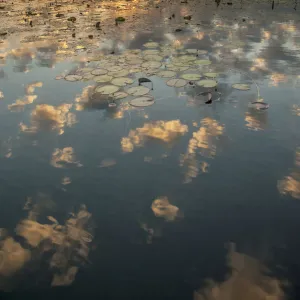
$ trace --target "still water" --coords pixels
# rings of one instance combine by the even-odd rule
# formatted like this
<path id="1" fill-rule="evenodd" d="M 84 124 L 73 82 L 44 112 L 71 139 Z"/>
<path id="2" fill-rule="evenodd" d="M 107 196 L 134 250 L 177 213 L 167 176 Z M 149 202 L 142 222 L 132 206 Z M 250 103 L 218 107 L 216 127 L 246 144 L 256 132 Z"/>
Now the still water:
<path id="1" fill-rule="evenodd" d="M 198 1 L 181 2 L 137 1 L 58 3 L 2 4 L 1 15 L 4 20 L 0 43 L 0 228 L 0 287 L 6 298 L 20 297 L 27 293 L 39 297 L 86 295 L 92 299 L 214 299 L 221 300 L 250 299 L 299 299 L 299 248 L 298 237 L 300 205 L 300 16 L 293 4 L 277 3 L 273 11 L 268 1 L 260 5 L 241 1 L 233 4 Z"/>

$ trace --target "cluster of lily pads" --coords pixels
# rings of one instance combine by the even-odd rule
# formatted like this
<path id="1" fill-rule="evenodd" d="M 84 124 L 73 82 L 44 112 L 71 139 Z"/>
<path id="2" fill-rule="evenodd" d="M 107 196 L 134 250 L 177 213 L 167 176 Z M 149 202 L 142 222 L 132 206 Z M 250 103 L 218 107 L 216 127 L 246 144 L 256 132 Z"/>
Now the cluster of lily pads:
<path id="1" fill-rule="evenodd" d="M 148 106 L 154 104 L 154 98 L 149 94 L 150 88 L 143 84 L 149 82 L 153 85 L 151 80 L 143 77 L 147 77 L 156 76 L 167 80 L 166 85 L 170 87 L 180 88 L 184 87 L 188 84 L 197 86 L 208 89 L 215 88 L 218 83 L 216 79 L 220 74 L 211 71 L 212 60 L 207 59 L 208 55 L 206 50 L 198 49 L 176 49 L 170 45 L 162 45 L 151 41 L 143 45 L 143 49 L 139 49 L 127 50 L 120 55 L 111 54 L 94 57 L 92 61 L 85 67 L 79 68 L 65 76 L 57 76 L 56 79 L 64 79 L 71 82 L 82 81 L 92 81 L 99 85 L 95 87 L 94 92 L 101 95 L 104 95 L 113 100 L 123 99 L 129 96 L 139 97 L 130 101 L 130 105 L 139 107 Z M 234 84 L 232 87 L 239 90 L 249 90 L 250 86 L 246 84 Z M 133 86 L 135 82 L 139 85 Z M 138 78 L 143 80 L 137 80 Z"/>

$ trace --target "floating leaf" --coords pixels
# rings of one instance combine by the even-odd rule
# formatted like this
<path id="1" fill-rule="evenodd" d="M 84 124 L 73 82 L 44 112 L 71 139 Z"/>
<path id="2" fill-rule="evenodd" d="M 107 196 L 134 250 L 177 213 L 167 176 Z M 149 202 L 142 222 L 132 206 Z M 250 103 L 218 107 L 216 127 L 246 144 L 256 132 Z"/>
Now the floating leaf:
<path id="1" fill-rule="evenodd" d="M 143 55 L 146 55 L 144 56 L 149 55 L 157 55 L 161 52 L 159 50 L 155 49 L 147 49 L 149 50 L 145 50 L 143 51 Z"/>
<path id="2" fill-rule="evenodd" d="M 209 73 L 204 73 L 203 75 L 210 78 L 215 78 L 219 76 L 219 74 L 218 73 L 208 72 Z"/>
<path id="3" fill-rule="evenodd" d="M 106 86 L 97 87 L 95 90 L 96 92 L 101 94 L 103 95 L 107 95 L 112 94 L 117 92 L 120 88 L 114 85 L 104 85 Z"/>
<path id="4" fill-rule="evenodd" d="M 124 70 L 123 69 L 123 67 L 119 66 L 113 66 L 109 68 L 110 73 L 111 72 L 116 72 Z"/>
<path id="5" fill-rule="evenodd" d="M 132 87 L 127 90 L 127 93 L 134 96 L 142 96 L 148 93 L 150 90 L 149 88 L 142 86 L 138 86 L 136 87 Z"/>
<path id="6" fill-rule="evenodd" d="M 171 71 L 162 71 L 158 73 L 157 72 L 157 76 L 164 78 L 170 78 L 175 76 L 176 74 L 175 72 Z"/>
<path id="7" fill-rule="evenodd" d="M 88 73 L 93 71 L 93 68 L 91 68 L 85 67 L 87 68 L 83 68 L 79 70 L 81 73 Z"/>
<path id="8" fill-rule="evenodd" d="M 127 59 L 127 64 L 132 65 L 139 65 L 143 63 L 144 61 L 141 59 L 129 59 L 128 61 Z"/>
<path id="9" fill-rule="evenodd" d="M 171 87 L 174 87 L 179 88 L 184 87 L 187 83 L 187 81 L 183 79 L 170 79 L 166 84 Z"/>
<path id="10" fill-rule="evenodd" d="M 68 75 L 63 78 L 67 81 L 73 82 L 78 81 L 82 79 L 82 76 L 78 75 Z"/>
<path id="11" fill-rule="evenodd" d="M 133 67 L 135 68 L 131 68 L 129 71 L 129 73 L 138 73 L 142 72 L 142 69 L 137 67 Z"/>
<path id="12" fill-rule="evenodd" d="M 123 77 L 128 75 L 130 73 L 126 70 L 124 69 L 120 71 L 113 71 L 108 73 L 109 76 L 116 77 Z"/>
<path id="13" fill-rule="evenodd" d="M 238 84 L 234 84 L 233 83 L 232 88 L 239 90 L 244 90 L 242 91 L 250 90 L 250 86 L 248 84 L 236 83 Z"/>
<path id="14" fill-rule="evenodd" d="M 172 71 L 179 72 L 185 71 L 189 69 L 189 66 L 176 66 L 172 64 L 170 64 L 166 65 L 167 68 Z"/>
<path id="15" fill-rule="evenodd" d="M 163 57 L 159 55 L 147 55 L 143 57 L 145 58 L 143 59 L 150 61 L 155 61 L 159 62 L 163 60 Z"/>
<path id="16" fill-rule="evenodd" d="M 145 107 L 150 106 L 154 104 L 154 99 L 150 96 L 146 96 L 142 97 L 136 98 L 130 101 L 129 104 L 136 107 Z"/>
<path id="17" fill-rule="evenodd" d="M 91 73 L 91 74 L 96 76 L 103 75 L 107 74 L 108 71 L 104 69 L 94 69 Z"/>
<path id="18" fill-rule="evenodd" d="M 114 93 L 110 96 L 114 97 L 112 98 L 116 100 L 125 98 L 129 95 L 127 93 L 123 92 L 118 92 Z"/>
<path id="19" fill-rule="evenodd" d="M 194 61 L 195 64 L 200 65 L 210 65 L 211 63 L 211 61 L 209 60 L 198 60 Z"/>
<path id="20" fill-rule="evenodd" d="M 200 79 L 201 77 L 201 75 L 199 74 L 184 74 L 180 76 L 183 77 L 181 78 L 191 81 L 196 81 Z"/>
<path id="21" fill-rule="evenodd" d="M 156 69 L 161 67 L 161 63 L 156 61 L 149 61 L 142 64 L 143 69 L 144 68 L 149 69 Z"/>
<path id="22" fill-rule="evenodd" d="M 86 73 L 85 75 L 84 73 L 82 80 L 85 81 L 92 80 L 94 77 L 95 76 L 90 73 Z"/>
<path id="23" fill-rule="evenodd" d="M 194 54 L 201 55 L 207 54 L 208 51 L 206 50 L 190 49 L 186 49 L 186 52 L 190 54 Z"/>
<path id="24" fill-rule="evenodd" d="M 249 104 L 249 107 L 254 109 L 261 110 L 265 110 L 269 108 L 269 104 L 268 104 L 264 102 L 256 101 L 257 102 L 253 102 Z"/>
<path id="25" fill-rule="evenodd" d="M 120 86 L 125 86 L 129 84 L 131 84 L 135 81 L 133 79 L 126 77 L 116 77 L 118 78 L 114 78 L 111 82 L 113 85 Z"/>
<path id="26" fill-rule="evenodd" d="M 111 81 L 113 78 L 112 76 L 106 75 L 101 75 L 99 76 L 95 76 L 93 80 L 100 83 L 103 83 Z"/>
<path id="27" fill-rule="evenodd" d="M 156 48 L 160 45 L 158 43 L 154 42 L 147 42 L 149 43 L 145 43 L 143 46 L 147 48 Z"/>
<path id="28" fill-rule="evenodd" d="M 212 88 L 216 86 L 217 86 L 217 81 L 213 80 L 199 80 L 201 81 L 197 81 L 196 84 L 196 85 L 201 86 L 207 88 Z"/>

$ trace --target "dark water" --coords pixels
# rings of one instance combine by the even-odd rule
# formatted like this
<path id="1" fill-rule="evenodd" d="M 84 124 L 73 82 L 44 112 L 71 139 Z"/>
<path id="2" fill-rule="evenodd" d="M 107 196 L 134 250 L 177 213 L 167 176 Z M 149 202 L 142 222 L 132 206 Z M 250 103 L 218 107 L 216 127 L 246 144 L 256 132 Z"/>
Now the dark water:
<path id="1" fill-rule="evenodd" d="M 300 38 L 299 13 L 290 6 L 277 6 L 273 12 L 270 5 L 251 6 L 241 9 L 240 4 L 221 4 L 217 10 L 215 4 L 150 3 L 147 9 L 139 7 L 139 19 L 107 27 L 107 37 L 95 38 L 82 51 L 83 40 L 69 41 L 69 36 L 56 42 L 24 42 L 22 33 L 7 37 L 1 45 L 0 91 L 4 94 L 0 104 L 0 177 L 0 225 L 1 229 L 0 280 L 4 298 L 37 297 L 65 297 L 84 296 L 97 299 L 242 299 L 298 299 L 300 268 L 298 238 L 300 203 L 300 102 L 299 98 Z M 68 82 L 62 78 L 69 74 L 88 75 L 97 67 L 117 74 L 111 77 L 125 76 L 134 82 L 119 90 L 126 91 L 132 86 L 138 86 L 137 78 L 147 77 L 155 86 L 149 93 L 155 102 L 147 107 L 137 108 L 129 104 L 134 96 L 112 101 L 105 97 L 93 96 L 95 87 L 113 84 L 88 81 Z M 182 88 L 169 87 L 166 83 L 170 78 L 160 78 L 159 72 L 167 70 L 166 65 L 183 55 L 192 55 L 186 49 L 206 50 L 196 59 L 211 60 L 211 65 L 197 65 L 195 57 L 190 64 L 185 61 L 188 70 L 175 72 L 175 79 L 187 73 L 200 74 L 218 72 L 216 89 L 199 87 L 189 80 Z M 124 63 L 132 49 L 149 50 L 144 44 L 154 41 L 162 59 L 160 67 L 149 71 L 137 64 L 140 72 L 129 71 L 131 66 Z M 269 104 L 269 110 L 259 110 L 248 104 L 256 100 Z M 237 82 L 249 85 L 250 90 L 236 90 L 231 86 Z M 130 9 L 122 14 L 129 20 L 136 11 Z M 212 95 L 213 104 L 205 104 L 209 91 Z M 113 21 L 117 15 L 103 9 Z M 191 21 L 182 18 L 191 15 Z M 141 56 L 143 64 L 148 60 Z"/>

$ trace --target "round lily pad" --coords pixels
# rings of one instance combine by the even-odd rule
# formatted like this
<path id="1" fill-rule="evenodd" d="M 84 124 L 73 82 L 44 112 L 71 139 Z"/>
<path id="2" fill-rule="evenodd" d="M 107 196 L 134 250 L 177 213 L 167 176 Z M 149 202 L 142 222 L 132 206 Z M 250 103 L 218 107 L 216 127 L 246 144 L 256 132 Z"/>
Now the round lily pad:
<path id="1" fill-rule="evenodd" d="M 138 67 L 134 67 L 130 69 L 129 72 L 130 73 L 138 73 L 142 72 L 142 69 Z"/>
<path id="2" fill-rule="evenodd" d="M 82 79 L 82 76 L 78 75 L 68 75 L 63 78 L 67 81 L 73 82 L 78 81 Z"/>
<path id="3" fill-rule="evenodd" d="M 218 77 L 219 74 L 218 73 L 208 72 L 206 73 L 203 74 L 203 75 L 210 78 L 214 78 Z"/>
<path id="4" fill-rule="evenodd" d="M 211 63 L 211 61 L 209 60 L 198 60 L 194 61 L 195 64 L 200 65 L 210 65 Z"/>
<path id="5" fill-rule="evenodd" d="M 130 73 L 126 70 L 124 69 L 120 71 L 113 71 L 108 73 L 109 76 L 116 77 L 123 77 L 128 75 Z"/>
<path id="6" fill-rule="evenodd" d="M 177 58 L 177 60 L 181 62 L 186 62 L 195 61 L 196 59 L 196 57 L 192 55 L 184 55 Z"/>
<path id="7" fill-rule="evenodd" d="M 168 69 L 169 70 L 177 72 L 180 72 L 185 71 L 189 69 L 189 66 L 176 66 L 172 64 L 168 64 L 170 65 L 166 65 L 166 66 Z"/>
<path id="8" fill-rule="evenodd" d="M 181 75 L 182 78 L 190 81 L 196 81 L 200 79 L 201 77 L 201 75 L 199 74 L 194 74 L 190 73 L 192 74 L 185 74 Z"/>
<path id="9" fill-rule="evenodd" d="M 127 93 L 120 91 L 121 92 L 116 92 L 111 95 L 113 98 L 114 99 L 116 100 L 125 98 L 129 95 Z"/>
<path id="10" fill-rule="evenodd" d="M 158 73 L 157 72 L 157 76 L 164 78 L 170 78 L 175 76 L 176 74 L 175 72 L 171 71 L 162 71 Z"/>
<path id="11" fill-rule="evenodd" d="M 147 48 L 156 48 L 160 45 L 158 43 L 154 42 L 147 42 L 149 43 L 145 43 L 143 46 Z"/>
<path id="12" fill-rule="evenodd" d="M 87 73 L 83 75 L 83 79 L 81 80 L 85 81 L 92 80 L 94 77 L 95 76 L 90 73 Z"/>
<path id="13" fill-rule="evenodd" d="M 102 75 L 98 76 L 95 76 L 93 80 L 100 83 L 103 83 L 111 81 L 113 77 L 108 75 Z"/>
<path id="14" fill-rule="evenodd" d="M 130 105 L 137 107 L 145 107 L 150 106 L 154 104 L 154 100 L 153 97 L 149 96 L 142 96 L 144 97 L 139 97 L 134 99 L 129 102 Z"/>
<path id="15" fill-rule="evenodd" d="M 154 69 L 159 68 L 161 67 L 161 63 L 156 61 L 149 61 L 142 64 L 143 69 L 144 68 L 149 69 Z"/>
<path id="16" fill-rule="evenodd" d="M 107 74 L 108 71 L 104 69 L 94 69 L 91 73 L 91 74 L 96 76 L 103 75 Z"/>
<path id="17" fill-rule="evenodd" d="M 127 59 L 127 64 L 132 65 L 139 65 L 143 63 L 144 61 L 141 59 L 129 59 L 128 61 Z"/>
<path id="18" fill-rule="evenodd" d="M 201 81 L 197 81 L 196 84 L 196 85 L 201 86 L 207 88 L 212 88 L 216 86 L 217 86 L 217 81 L 213 80 L 199 80 Z"/>
<path id="19" fill-rule="evenodd" d="M 104 85 L 106 86 L 101 86 L 96 88 L 95 91 L 98 93 L 105 95 L 107 95 L 115 93 L 120 89 L 118 86 L 112 85 Z"/>
<path id="20" fill-rule="evenodd" d="M 242 91 L 250 90 L 250 86 L 248 84 L 236 83 L 238 84 L 234 84 L 233 83 L 232 88 L 239 90 L 244 90 Z"/>
<path id="21" fill-rule="evenodd" d="M 155 49 L 148 49 L 143 51 L 143 55 L 146 55 L 144 56 L 149 55 L 157 55 L 161 52 L 159 50 Z"/>
<path id="22" fill-rule="evenodd" d="M 187 81 L 183 79 L 171 79 L 167 81 L 166 84 L 171 87 L 175 87 L 178 88 L 184 87 L 187 83 Z"/>
<path id="23" fill-rule="evenodd" d="M 145 58 L 144 59 L 148 61 L 155 61 L 159 62 L 163 60 L 163 57 L 159 55 L 147 55 L 143 57 Z"/>
<path id="24" fill-rule="evenodd" d="M 81 71 L 79 72 L 84 73 L 88 73 L 94 70 L 92 69 L 94 68 L 90 68 L 86 67 L 79 70 Z"/>
<path id="25" fill-rule="evenodd" d="M 120 86 L 125 86 L 129 84 L 131 84 L 135 81 L 133 79 L 126 77 L 116 77 L 118 78 L 114 78 L 111 82 L 113 85 Z"/>
<path id="26" fill-rule="evenodd" d="M 142 96 L 148 93 L 150 90 L 149 88 L 142 86 L 138 86 L 136 87 L 132 87 L 127 90 L 127 93 L 134 96 Z"/>
<path id="27" fill-rule="evenodd" d="M 109 68 L 109 72 L 117 72 L 123 70 L 123 67 L 119 66 L 114 66 Z"/>

